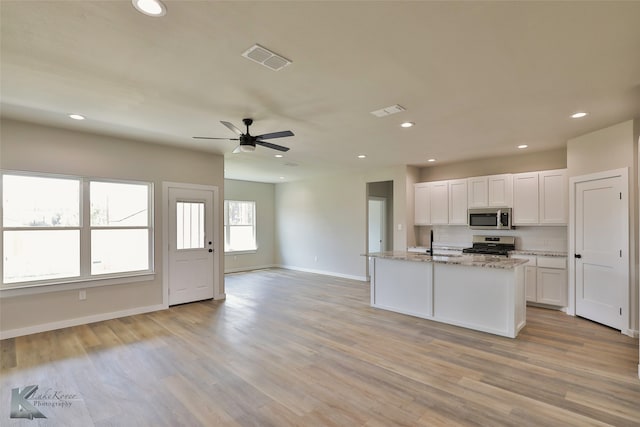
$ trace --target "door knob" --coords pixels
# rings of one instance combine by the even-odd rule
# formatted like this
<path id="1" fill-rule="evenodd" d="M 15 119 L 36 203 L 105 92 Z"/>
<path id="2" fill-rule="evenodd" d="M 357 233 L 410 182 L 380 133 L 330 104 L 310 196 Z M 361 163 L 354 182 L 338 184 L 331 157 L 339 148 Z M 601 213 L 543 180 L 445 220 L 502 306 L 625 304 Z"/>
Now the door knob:
<path id="1" fill-rule="evenodd" d="M 578 259 L 582 258 L 582 255 L 580 254 L 576 254 L 574 255 L 576 259 L 577 257 Z"/>
<path id="2" fill-rule="evenodd" d="M 209 249 L 208 252 L 211 252 L 209 253 L 213 252 L 213 249 Z"/>

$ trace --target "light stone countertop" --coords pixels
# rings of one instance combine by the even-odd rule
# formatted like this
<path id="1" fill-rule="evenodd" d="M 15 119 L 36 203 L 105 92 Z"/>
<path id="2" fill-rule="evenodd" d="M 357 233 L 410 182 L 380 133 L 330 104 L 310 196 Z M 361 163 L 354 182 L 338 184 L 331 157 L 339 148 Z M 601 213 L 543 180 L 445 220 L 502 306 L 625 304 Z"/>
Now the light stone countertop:
<path id="1" fill-rule="evenodd" d="M 386 252 L 369 253 L 364 256 L 387 259 L 422 262 L 429 262 L 445 264 L 490 268 L 505 269 L 512 269 L 528 262 L 527 260 L 485 255 L 451 255 L 447 254 L 439 255 L 437 253 L 432 256 L 424 254 L 399 251 L 390 251 Z"/>
<path id="2" fill-rule="evenodd" d="M 568 257 L 568 252 L 556 251 L 532 250 L 513 250 L 515 251 L 510 251 L 510 255 L 530 255 L 552 257 Z"/>

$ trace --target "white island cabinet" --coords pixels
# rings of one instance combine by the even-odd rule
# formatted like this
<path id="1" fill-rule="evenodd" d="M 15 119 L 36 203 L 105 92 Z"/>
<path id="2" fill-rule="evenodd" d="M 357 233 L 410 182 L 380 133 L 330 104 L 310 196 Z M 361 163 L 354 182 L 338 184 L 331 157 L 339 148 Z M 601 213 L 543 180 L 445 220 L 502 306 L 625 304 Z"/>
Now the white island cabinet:
<path id="1" fill-rule="evenodd" d="M 432 256 L 402 252 L 369 253 L 371 281 L 371 306 L 449 324 L 508 337 L 515 338 L 526 323 L 526 313 L 524 267 L 526 260 L 481 256 Z"/>

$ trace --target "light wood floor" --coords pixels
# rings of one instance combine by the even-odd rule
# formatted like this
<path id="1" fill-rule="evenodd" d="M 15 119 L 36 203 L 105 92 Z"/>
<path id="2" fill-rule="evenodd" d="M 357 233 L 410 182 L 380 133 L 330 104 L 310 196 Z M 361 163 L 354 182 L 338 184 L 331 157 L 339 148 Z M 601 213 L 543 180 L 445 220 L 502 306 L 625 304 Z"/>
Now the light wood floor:
<path id="1" fill-rule="evenodd" d="M 47 420 L 22 421 L 17 425 L 140 426 L 437 426 L 441 425 L 520 426 L 588 426 L 593 425 L 640 426 L 640 381 L 637 376 L 638 340 L 592 322 L 554 311 L 530 307 L 527 312 L 527 327 L 513 340 L 380 310 L 369 307 L 369 288 L 361 282 L 283 270 L 265 270 L 226 276 L 227 301 L 209 301 L 174 307 L 168 310 L 2 341 L 0 424 L 18 422 L 8 418 L 10 389 L 35 384 L 75 393 L 81 398 L 73 403 L 75 412 L 43 408 L 49 415 Z"/>

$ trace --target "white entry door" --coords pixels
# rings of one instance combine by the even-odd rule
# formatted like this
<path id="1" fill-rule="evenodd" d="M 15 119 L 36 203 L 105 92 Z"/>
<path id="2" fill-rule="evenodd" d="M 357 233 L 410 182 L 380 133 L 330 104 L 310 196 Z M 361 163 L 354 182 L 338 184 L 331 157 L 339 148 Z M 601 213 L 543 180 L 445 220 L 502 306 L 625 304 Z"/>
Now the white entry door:
<path id="1" fill-rule="evenodd" d="M 368 204 L 368 252 L 371 253 L 384 251 L 386 247 L 385 237 L 386 233 L 386 199 L 382 198 L 378 198 L 370 197 Z"/>
<path id="2" fill-rule="evenodd" d="M 575 264 L 576 314 L 611 327 L 621 330 L 628 328 L 629 258 L 628 229 L 628 200 L 626 176 L 619 175 L 575 182 Z"/>
<path id="3" fill-rule="evenodd" d="M 196 189 L 170 187 L 168 194 L 169 207 L 168 216 L 169 225 L 168 250 L 169 305 L 178 304 L 214 298 L 214 251 L 213 220 L 214 214 L 213 191 Z"/>

